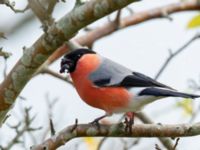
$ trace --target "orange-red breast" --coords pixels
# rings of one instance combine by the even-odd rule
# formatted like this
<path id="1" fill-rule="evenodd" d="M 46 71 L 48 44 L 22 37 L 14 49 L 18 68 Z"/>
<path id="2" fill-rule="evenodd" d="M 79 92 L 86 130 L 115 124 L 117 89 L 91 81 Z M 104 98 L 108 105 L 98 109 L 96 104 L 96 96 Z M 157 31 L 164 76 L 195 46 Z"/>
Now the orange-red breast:
<path id="1" fill-rule="evenodd" d="M 108 114 L 124 112 L 136 112 L 140 110 L 145 105 L 161 98 L 172 96 L 172 97 L 196 98 L 200 95 L 196 95 L 178 92 L 170 87 L 156 81 L 149 77 L 137 72 L 135 72 L 127 68 L 100 55 L 95 52 L 88 49 L 78 49 L 68 54 L 66 54 L 62 60 L 61 64 L 61 68 L 60 72 L 63 73 L 66 69 L 70 74 L 72 79 L 75 87 L 77 91 L 80 96 L 88 105 L 104 110 Z"/>

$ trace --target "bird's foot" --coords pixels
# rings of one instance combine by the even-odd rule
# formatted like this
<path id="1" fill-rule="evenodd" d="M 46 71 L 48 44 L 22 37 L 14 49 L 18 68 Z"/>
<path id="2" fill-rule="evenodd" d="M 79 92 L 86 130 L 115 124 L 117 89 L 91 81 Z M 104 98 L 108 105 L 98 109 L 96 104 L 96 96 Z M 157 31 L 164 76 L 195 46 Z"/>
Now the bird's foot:
<path id="1" fill-rule="evenodd" d="M 125 117 L 125 122 L 124 120 L 125 126 L 125 132 L 128 134 L 132 134 L 132 127 L 134 124 L 134 113 L 132 112 L 128 112 L 127 114 L 126 112 L 127 117 Z"/>

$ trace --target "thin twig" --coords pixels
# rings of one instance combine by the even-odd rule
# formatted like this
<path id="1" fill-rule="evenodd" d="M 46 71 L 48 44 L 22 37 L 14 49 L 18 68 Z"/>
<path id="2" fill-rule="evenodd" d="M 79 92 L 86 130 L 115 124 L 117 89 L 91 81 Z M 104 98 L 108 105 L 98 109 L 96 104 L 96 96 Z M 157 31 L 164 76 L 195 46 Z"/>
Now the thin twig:
<path id="1" fill-rule="evenodd" d="M 4 32 L 0 32 L 0 38 L 7 39 Z"/>
<path id="2" fill-rule="evenodd" d="M 184 50 L 193 42 L 199 38 L 200 38 L 200 34 L 199 33 L 195 35 L 188 41 L 182 46 L 179 49 L 172 53 L 170 49 L 169 52 L 169 56 L 163 64 L 161 68 L 159 70 L 154 79 L 158 79 L 167 67 L 172 60 L 179 54 Z M 147 122 L 151 122 L 150 118 L 149 118 L 144 114 L 140 113 L 136 115 L 140 116 L 138 117 L 141 118 L 145 121 Z M 159 138 L 162 143 L 165 143 L 165 145 L 170 145 L 171 148 L 172 144 L 169 138 L 168 139 L 164 138 Z"/>
<path id="3" fill-rule="evenodd" d="M 29 7 L 28 5 L 23 9 L 18 9 L 14 8 L 15 4 L 14 2 L 12 3 L 11 4 L 9 0 L 1 0 L 0 3 L 0 4 L 4 4 L 16 13 L 23 13 L 30 8 Z"/>
<path id="4" fill-rule="evenodd" d="M 42 69 L 40 73 L 45 74 L 43 73 L 47 74 L 52 75 L 52 76 L 64 81 L 68 83 L 73 86 L 73 82 L 68 78 L 70 77 L 65 77 L 61 75 L 58 73 L 54 72 L 54 71 L 47 68 L 44 68 L 43 71 Z"/>
<path id="5" fill-rule="evenodd" d="M 101 149 L 103 145 L 107 139 L 107 137 L 103 137 L 100 141 L 97 147 L 97 150 L 101 150 Z"/>
<path id="6" fill-rule="evenodd" d="M 138 144 L 140 140 L 140 138 L 138 138 L 134 140 L 131 141 L 131 143 L 125 139 L 122 138 L 120 139 L 123 144 L 123 150 L 129 150 L 134 146 Z M 130 144 L 129 145 L 129 143 L 130 143 Z"/>
<path id="7" fill-rule="evenodd" d="M 45 96 L 45 99 L 47 104 L 46 108 L 47 108 L 48 117 L 48 121 L 50 121 L 50 126 L 47 127 L 49 128 L 46 128 L 41 137 L 41 141 L 43 141 L 47 136 L 50 130 L 51 134 L 55 134 L 55 122 L 54 125 L 52 121 L 54 109 L 56 105 L 57 101 L 58 103 L 58 98 L 54 98 L 53 100 L 50 99 L 49 94 L 48 92 Z"/>
<path id="8" fill-rule="evenodd" d="M 49 122 L 50 126 L 51 136 L 55 135 L 56 132 L 54 126 L 52 119 L 50 118 Z"/>
<path id="9" fill-rule="evenodd" d="M 48 1 L 44 0 L 39 1 L 37 0 L 28 0 L 29 6 L 32 10 L 38 19 L 39 19 L 43 26 L 42 26 L 46 34 L 47 29 L 48 31 L 49 26 L 53 24 L 54 22 L 54 18 L 53 20 L 52 13 L 54 8 L 57 2 L 56 0 L 51 1 L 53 0 Z M 45 7 L 46 5 L 47 7 L 47 8 Z"/>
<path id="10" fill-rule="evenodd" d="M 6 78 L 7 72 L 7 60 L 8 59 L 4 58 L 4 65 L 3 74 L 4 78 Z"/>
<path id="11" fill-rule="evenodd" d="M 180 138 L 177 138 L 175 144 L 173 148 L 173 150 L 176 150 L 177 147 L 179 142 Z"/>
<path id="12" fill-rule="evenodd" d="M 155 149 L 158 150 L 162 150 L 157 143 L 156 145 L 155 143 Z"/>
<path id="13" fill-rule="evenodd" d="M 121 9 L 117 11 L 117 13 L 116 17 L 114 21 L 118 30 L 120 27 L 120 23 L 122 10 Z"/>
<path id="14" fill-rule="evenodd" d="M 75 123 L 72 127 L 70 131 L 73 132 L 75 129 L 76 131 L 76 129 L 78 125 L 78 119 L 76 117 L 75 122 Z"/>
<path id="15" fill-rule="evenodd" d="M 2 145 L 1 149 L 5 150 L 9 150 L 10 149 L 16 144 L 17 144 L 21 143 L 20 139 L 24 134 L 26 132 L 30 132 L 34 131 L 39 130 L 42 128 L 40 127 L 35 128 L 31 127 L 32 123 L 33 122 L 35 118 L 34 115 L 32 118 L 30 115 L 31 108 L 25 108 L 24 113 L 25 113 L 24 120 L 19 122 L 15 125 L 9 125 L 8 123 L 8 125 L 10 128 L 15 130 L 16 134 L 13 139 L 9 142 L 8 143 L 4 148 Z"/>
<path id="16" fill-rule="evenodd" d="M 163 72 L 171 61 L 179 54 L 185 50 L 186 50 L 186 49 L 191 43 L 200 38 L 200 33 L 199 33 L 194 36 L 182 46 L 177 50 L 176 51 L 172 53 L 173 52 L 169 51 L 169 56 L 163 64 L 161 68 L 160 68 L 158 72 L 155 76 L 155 79 L 158 79 Z"/>

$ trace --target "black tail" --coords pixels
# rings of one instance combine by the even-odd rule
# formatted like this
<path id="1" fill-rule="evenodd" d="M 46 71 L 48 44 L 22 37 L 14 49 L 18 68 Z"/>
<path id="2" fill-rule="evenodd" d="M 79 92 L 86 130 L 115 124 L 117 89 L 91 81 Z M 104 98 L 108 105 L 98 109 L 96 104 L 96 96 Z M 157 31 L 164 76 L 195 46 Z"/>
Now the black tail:
<path id="1" fill-rule="evenodd" d="M 138 94 L 141 95 L 145 95 L 158 96 L 169 97 L 167 96 L 174 97 L 179 97 L 188 98 L 192 98 L 192 99 L 200 97 L 200 95 L 189 94 L 187 93 L 183 93 L 168 89 L 158 88 L 147 88 L 145 89 Z"/>

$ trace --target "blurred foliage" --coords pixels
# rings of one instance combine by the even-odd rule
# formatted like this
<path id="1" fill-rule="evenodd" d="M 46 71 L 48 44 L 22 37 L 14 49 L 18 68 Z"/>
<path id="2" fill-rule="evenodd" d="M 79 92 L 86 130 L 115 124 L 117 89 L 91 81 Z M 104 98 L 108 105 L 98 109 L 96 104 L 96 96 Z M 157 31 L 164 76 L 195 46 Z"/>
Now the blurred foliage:
<path id="1" fill-rule="evenodd" d="M 97 150 L 97 148 L 99 144 L 99 139 L 98 138 L 90 137 L 86 137 L 84 138 L 83 139 L 83 140 L 88 148 L 88 150 Z"/>
<path id="2" fill-rule="evenodd" d="M 4 57 L 6 59 L 12 55 L 11 53 L 4 51 L 3 52 L 3 48 L 1 47 L 0 47 L 0 56 Z"/>
<path id="3" fill-rule="evenodd" d="M 177 107 L 179 107 L 183 109 L 184 113 L 184 115 L 189 116 L 191 116 L 193 113 L 193 103 L 192 99 L 186 98 L 185 98 L 181 101 L 177 102 Z"/>
<path id="4" fill-rule="evenodd" d="M 195 15 L 189 22 L 188 21 L 187 28 L 190 29 L 200 27 L 200 14 Z"/>
<path id="5" fill-rule="evenodd" d="M 1 32 L 0 33 L 0 38 L 7 39 L 5 35 L 5 33 Z"/>

